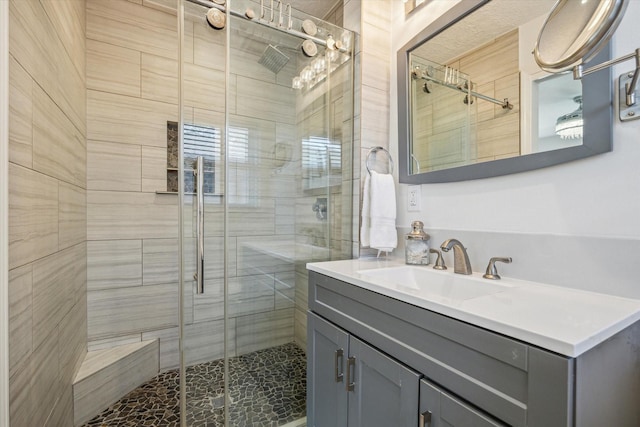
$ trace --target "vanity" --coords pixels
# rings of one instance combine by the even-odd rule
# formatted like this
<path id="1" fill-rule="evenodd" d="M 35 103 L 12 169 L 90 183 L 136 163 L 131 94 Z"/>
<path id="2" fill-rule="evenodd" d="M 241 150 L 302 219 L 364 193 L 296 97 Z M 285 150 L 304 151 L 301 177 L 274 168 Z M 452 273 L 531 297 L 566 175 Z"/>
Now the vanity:
<path id="1" fill-rule="evenodd" d="M 510 279 L 495 281 L 483 279 L 478 273 L 468 276 L 434 270 L 429 266 L 406 266 L 399 260 L 358 259 L 309 264 L 308 361 L 308 425 L 316 427 L 367 426 L 395 427 L 482 426 L 582 427 L 597 426 L 635 427 L 640 426 L 640 301 L 537 283 Z"/>

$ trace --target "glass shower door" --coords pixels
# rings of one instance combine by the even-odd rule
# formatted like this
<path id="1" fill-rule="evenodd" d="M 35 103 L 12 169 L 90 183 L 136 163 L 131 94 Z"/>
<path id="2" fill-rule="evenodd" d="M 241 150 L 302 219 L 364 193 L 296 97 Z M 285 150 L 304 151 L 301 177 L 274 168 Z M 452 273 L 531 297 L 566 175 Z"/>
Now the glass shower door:
<path id="1" fill-rule="evenodd" d="M 215 30 L 204 21 L 207 8 L 184 0 L 182 59 L 182 154 L 184 194 L 182 200 L 182 245 L 183 257 L 182 345 L 185 425 L 274 426 L 304 424 L 306 389 L 306 339 L 307 281 L 306 262 L 344 258 L 351 256 L 352 86 L 351 33 L 314 18 L 319 38 L 337 40 L 342 49 L 327 49 L 321 42 L 302 50 L 305 39 L 277 27 L 282 12 L 284 27 L 288 27 L 288 11 L 274 10 L 275 23 L 260 24 L 243 18 L 248 7 L 259 17 L 263 15 L 258 2 L 234 0 L 230 7 L 243 13 L 227 17 L 225 29 Z M 292 12 L 292 27 L 309 18 Z M 198 267 L 198 248 L 204 253 L 202 267 Z M 270 21 L 270 11 L 264 12 L 265 20 Z M 204 190 L 195 189 L 199 180 Z M 193 278 L 200 271 L 200 281 Z"/>

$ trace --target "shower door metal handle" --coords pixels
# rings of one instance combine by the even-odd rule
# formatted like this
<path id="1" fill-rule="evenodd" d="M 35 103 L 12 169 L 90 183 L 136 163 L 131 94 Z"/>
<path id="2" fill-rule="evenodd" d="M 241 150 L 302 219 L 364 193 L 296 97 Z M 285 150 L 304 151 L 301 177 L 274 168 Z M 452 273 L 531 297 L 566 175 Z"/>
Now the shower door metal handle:
<path id="1" fill-rule="evenodd" d="M 196 243 L 197 247 L 196 254 L 197 257 L 196 264 L 197 269 L 194 275 L 196 282 L 196 294 L 204 294 L 204 160 L 202 156 L 197 156 L 196 169 L 194 172 L 196 179 Z"/>

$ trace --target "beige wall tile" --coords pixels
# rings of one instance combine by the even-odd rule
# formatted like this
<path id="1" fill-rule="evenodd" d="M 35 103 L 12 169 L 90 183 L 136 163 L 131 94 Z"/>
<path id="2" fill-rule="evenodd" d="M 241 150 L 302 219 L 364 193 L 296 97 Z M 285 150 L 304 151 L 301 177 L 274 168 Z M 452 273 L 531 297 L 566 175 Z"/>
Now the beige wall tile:
<path id="1" fill-rule="evenodd" d="M 249 78 L 237 76 L 237 114 L 242 115 L 249 115 L 257 118 L 291 124 L 295 124 L 295 99 L 296 93 L 292 90 L 286 89 L 281 86 L 254 80 Z"/>
<path id="2" fill-rule="evenodd" d="M 122 0 L 115 0 L 107 2 L 100 0 L 87 0 L 87 38 L 104 42 L 123 47 L 170 58 L 177 59 L 178 43 L 176 18 L 171 14 Z"/>
<path id="3" fill-rule="evenodd" d="M 178 231 L 177 212 L 177 197 L 169 195 L 160 195 L 148 193 L 97 191 L 89 191 L 87 199 L 88 240 L 159 238 L 177 238 Z"/>
<path id="4" fill-rule="evenodd" d="M 388 92 L 370 87 L 366 87 L 362 92 L 362 120 L 366 120 L 366 130 L 382 132 L 388 134 L 389 128 L 389 107 Z M 384 146 L 388 146 L 388 141 Z M 366 132 L 364 128 L 362 132 Z"/>
<path id="5" fill-rule="evenodd" d="M 10 56 L 9 69 L 9 88 L 10 92 L 9 117 L 9 161 L 30 168 L 32 167 L 32 141 L 33 137 L 32 130 L 33 111 L 32 92 L 32 80 L 30 76 L 12 56 Z"/>
<path id="6" fill-rule="evenodd" d="M 294 317 L 294 339 L 296 344 L 301 348 L 306 349 L 307 343 L 307 311 L 296 307 Z"/>
<path id="7" fill-rule="evenodd" d="M 475 83 L 482 84 L 486 82 L 518 72 L 519 68 L 518 63 L 518 31 L 517 29 L 500 37 L 479 49 L 475 50 L 470 54 L 460 58 L 460 70 L 465 73 L 471 76 L 471 80 Z"/>
<path id="8" fill-rule="evenodd" d="M 170 284 L 125 288 L 100 290 L 89 292 L 88 297 L 88 337 L 92 340 L 109 336 L 120 335 L 166 328 L 177 325 L 178 319 L 178 284 Z"/>
<path id="9" fill-rule="evenodd" d="M 142 333 L 134 333 L 136 334 L 125 335 L 114 337 L 108 338 L 89 341 L 87 348 L 88 352 L 92 352 L 102 350 L 118 347 L 134 343 L 138 343 L 142 341 Z"/>
<path id="10" fill-rule="evenodd" d="M 74 421 L 73 418 L 73 399 L 72 386 L 61 388 L 59 397 L 55 404 L 53 409 L 44 426 L 47 427 L 72 426 Z"/>
<path id="11" fill-rule="evenodd" d="M 33 135 L 33 165 L 34 169 L 62 180 L 84 188 L 86 184 L 86 139 L 70 121 L 67 117 L 49 97 L 46 93 L 37 86 L 34 86 L 33 118 L 34 122 Z"/>
<path id="12" fill-rule="evenodd" d="M 178 75 L 178 61 L 160 56 L 142 53 L 141 68 L 141 93 L 143 98 L 156 101 L 160 101 L 174 104 L 178 103 L 179 88 Z"/>
<path id="13" fill-rule="evenodd" d="M 63 384 L 72 384 L 77 373 L 83 361 L 87 351 L 87 302 L 86 297 L 78 301 L 60 322 L 58 348 L 57 350 L 60 358 L 60 379 Z"/>
<path id="14" fill-rule="evenodd" d="M 87 271 L 88 281 L 87 285 L 89 292 L 102 289 L 137 286 L 142 285 L 142 240 L 106 240 L 102 241 L 87 241 Z"/>
<path id="15" fill-rule="evenodd" d="M 86 241 L 87 226 L 86 219 L 86 213 L 87 209 L 86 202 L 86 189 L 60 181 L 59 186 L 59 199 L 58 204 L 59 212 L 58 216 L 59 220 L 59 248 L 62 249 Z"/>
<path id="16" fill-rule="evenodd" d="M 224 320 L 215 320 L 211 321 L 194 323 L 185 327 L 185 334 L 184 347 L 186 364 L 189 366 L 199 363 L 215 360 L 225 357 L 224 324 Z M 228 337 L 227 355 L 233 356 L 236 354 L 235 347 L 235 329 L 236 331 L 235 318 L 227 323 Z"/>
<path id="17" fill-rule="evenodd" d="M 87 89 L 137 97 L 141 96 L 141 53 L 137 50 L 130 49 L 94 40 L 87 39 Z"/>
<path id="18" fill-rule="evenodd" d="M 184 63 L 184 104 L 187 106 L 224 112 L 225 102 L 225 76 L 223 71 L 213 69 L 187 63 Z"/>
<path id="19" fill-rule="evenodd" d="M 167 160 L 167 152 L 166 148 L 161 148 L 142 146 L 142 191 L 146 192 L 167 191 L 167 178 L 166 174 Z"/>
<path id="20" fill-rule="evenodd" d="M 179 367 L 179 328 L 169 328 L 160 330 L 147 332 L 142 333 L 142 339 L 145 340 L 157 339 L 159 342 L 159 366 L 161 372 Z"/>
<path id="21" fill-rule="evenodd" d="M 294 309 L 290 308 L 288 309 L 279 310 L 239 317 L 236 320 L 236 350 L 239 355 L 278 345 L 284 344 L 293 341 L 293 329 Z"/>
<path id="22" fill-rule="evenodd" d="M 141 191 L 141 172 L 142 168 L 141 153 L 141 146 L 136 145 L 97 141 L 88 141 L 87 148 L 87 189 L 92 190 Z"/>
<path id="23" fill-rule="evenodd" d="M 50 22 L 40 2 L 28 1 L 11 1 L 9 5 L 9 38 L 9 50 L 11 54 L 42 88 L 49 93 L 54 94 L 57 90 L 57 71 L 58 67 L 56 57 L 57 52 L 52 45 L 55 41 L 55 37 L 51 37 L 52 32 L 47 31 L 50 27 Z"/>
<path id="24" fill-rule="evenodd" d="M 177 106 L 159 102 L 89 90 L 87 94 L 87 118 L 88 132 L 86 137 L 90 140 L 107 141 L 139 145 L 143 145 L 159 147 L 166 147 L 166 121 L 177 121 L 178 110 Z"/>
<path id="25" fill-rule="evenodd" d="M 172 283 L 178 283 L 179 279 L 178 266 L 179 262 L 178 245 L 178 239 L 145 239 L 143 242 L 143 285 L 148 285 Z"/>
<path id="26" fill-rule="evenodd" d="M 56 180 L 34 171 L 10 164 L 9 171 L 9 269 L 14 268 L 55 252 L 58 248 L 58 184 Z"/>
<path id="27" fill-rule="evenodd" d="M 10 426 L 31 426 L 33 411 L 33 401 L 30 384 L 33 377 L 31 363 L 31 354 L 29 354 L 26 359 L 17 364 L 10 376 L 9 383 L 9 396 Z"/>
<path id="28" fill-rule="evenodd" d="M 80 296 L 78 291 L 86 284 L 86 263 L 85 259 L 86 247 L 84 243 L 64 250 L 34 262 L 33 271 L 33 348 L 37 348 L 50 336 L 58 333 L 58 327 L 63 318 L 75 304 Z"/>
<path id="29" fill-rule="evenodd" d="M 56 51 L 61 53 L 57 59 L 58 64 L 57 91 L 53 93 L 52 98 L 59 107 L 69 118 L 82 135 L 86 135 L 86 76 L 83 68 L 81 75 L 76 69 L 71 58 L 67 55 L 63 54 L 63 46 L 59 44 L 56 47 Z"/>
<path id="30" fill-rule="evenodd" d="M 29 357 L 33 349 L 32 342 L 32 287 L 33 283 L 32 268 L 32 264 L 14 269 L 9 272 L 9 375 L 12 376 L 17 372 L 19 366 L 24 366 L 24 363 L 28 363 Z"/>
<path id="31" fill-rule="evenodd" d="M 60 39 L 62 45 L 66 51 L 68 56 L 72 59 L 76 70 L 79 74 L 83 75 L 85 68 L 85 5 L 83 1 L 79 0 L 70 0 L 63 2 L 44 1 L 40 2 L 53 26 L 56 34 Z"/>
<path id="32" fill-rule="evenodd" d="M 520 149 L 519 118 L 519 114 L 508 114 L 501 117 L 497 117 L 491 121 L 483 122 L 478 124 L 478 158 L 490 158 L 493 156 L 503 156 L 511 153 L 518 154 Z"/>
<path id="33" fill-rule="evenodd" d="M 225 43 L 224 37 L 224 33 L 211 28 L 203 19 L 192 23 L 193 27 L 193 60 L 191 62 L 197 65 L 221 71 L 225 70 L 225 51 L 224 47 Z"/>
<path id="34" fill-rule="evenodd" d="M 293 270 L 288 272 L 276 273 L 275 276 L 275 286 L 276 290 L 275 297 L 275 309 L 291 308 L 295 306 L 295 273 Z"/>
<path id="35" fill-rule="evenodd" d="M 228 299 L 227 304 L 229 317 L 235 317 L 274 310 L 275 298 L 275 285 L 273 275 L 264 275 L 232 277 L 228 279 Z M 224 284 L 222 279 L 212 279 L 205 282 L 205 294 L 194 295 L 194 322 L 219 319 L 224 316 Z"/>
<path id="36" fill-rule="evenodd" d="M 31 369 L 33 375 L 31 379 L 30 384 L 33 405 L 31 410 L 29 426 L 37 426 L 44 425 L 52 411 L 58 398 L 62 394 L 63 388 L 59 378 L 59 354 L 57 350 L 58 338 L 58 331 L 55 327 L 44 339 L 40 346 L 35 348 L 31 358 Z"/>

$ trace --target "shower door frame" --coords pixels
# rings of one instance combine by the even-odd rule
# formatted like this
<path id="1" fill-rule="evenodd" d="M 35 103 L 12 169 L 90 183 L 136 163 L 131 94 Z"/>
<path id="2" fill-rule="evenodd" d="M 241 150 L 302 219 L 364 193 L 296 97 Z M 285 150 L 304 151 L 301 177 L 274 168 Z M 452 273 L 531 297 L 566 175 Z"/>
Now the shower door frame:
<path id="1" fill-rule="evenodd" d="M 232 95 L 231 90 L 232 61 L 231 40 L 232 23 L 234 19 L 246 19 L 254 25 L 259 24 L 276 31 L 281 31 L 301 39 L 310 39 L 322 46 L 327 46 L 327 42 L 296 30 L 274 27 L 258 20 L 248 19 L 242 14 L 233 11 L 230 3 L 234 0 L 227 0 L 225 7 L 201 0 L 176 0 L 178 13 L 179 55 L 178 77 L 179 85 L 178 103 L 179 111 L 179 170 L 178 174 L 179 206 L 179 278 L 180 282 L 179 303 L 179 321 L 180 409 L 181 426 L 187 426 L 187 416 L 186 375 L 188 354 L 185 342 L 185 288 L 191 285 L 190 277 L 194 267 L 184 260 L 185 243 L 189 234 L 184 228 L 183 223 L 188 212 L 184 210 L 185 202 L 185 154 L 184 149 L 185 101 L 184 94 L 185 62 L 183 56 L 185 37 L 185 4 L 191 3 L 208 8 L 214 7 L 225 12 L 226 22 L 224 30 L 224 85 L 225 89 L 224 102 L 224 130 L 221 136 L 222 162 L 218 167 L 223 179 L 221 203 L 222 211 L 216 214 L 214 221 L 222 222 L 223 293 L 224 353 L 224 426 L 228 427 L 232 421 L 230 417 L 231 397 L 229 393 L 229 383 L 230 359 L 234 354 L 234 350 L 230 345 L 231 338 L 229 304 L 230 260 L 228 250 L 232 236 L 230 232 L 230 180 L 228 175 L 232 172 L 230 168 L 229 131 L 231 124 L 232 112 L 229 107 Z M 346 49 L 338 48 L 349 53 L 350 105 L 352 113 L 354 106 L 354 76 L 355 70 L 353 48 Z M 352 119 L 350 135 L 347 141 L 351 160 L 355 149 Z M 327 179 L 326 195 L 328 202 L 332 197 L 331 176 L 329 164 Z M 326 225 L 327 248 L 331 251 L 330 219 Z M 353 181 L 353 167 L 348 171 L 349 183 Z M 325 83 L 330 88 L 330 79 L 328 75 Z M 348 224 L 352 224 L 352 214 Z M 353 208 L 349 202 L 349 209 Z"/>
<path id="2" fill-rule="evenodd" d="M 8 151 L 9 81 L 9 1 L 0 1 L 0 326 L 0 425 L 9 426 L 9 330 L 8 250 L 9 246 L 8 237 L 8 209 L 9 201 L 8 170 L 9 162 Z"/>
<path id="3" fill-rule="evenodd" d="M 178 52 L 179 64 L 178 71 L 179 91 L 178 96 L 179 122 L 178 129 L 179 133 L 178 168 L 178 212 L 179 234 L 178 244 L 179 268 L 179 389 L 180 421 L 181 427 L 187 427 L 186 365 L 185 361 L 184 332 L 185 320 L 183 316 L 184 310 L 185 267 L 184 262 L 184 228 L 183 224 L 184 216 L 183 210 L 185 193 L 184 172 L 184 78 L 184 70 L 183 49 L 185 37 L 184 32 L 184 2 L 188 1 L 205 7 L 217 7 L 214 3 L 208 4 L 195 0 L 176 0 L 179 39 Z M 230 98 L 229 84 L 230 80 L 230 31 L 231 13 L 230 0 L 226 0 L 225 15 L 227 24 L 224 29 L 225 33 L 225 67 L 224 130 L 220 146 L 224 146 L 221 171 L 224 178 L 223 192 L 221 197 L 223 208 L 223 265 L 224 357 L 224 423 L 225 427 L 229 426 L 229 395 L 227 391 L 229 387 L 228 376 L 229 345 L 228 338 L 228 259 L 227 255 L 228 241 L 228 198 L 229 180 L 227 175 L 229 154 L 228 145 L 229 111 L 228 107 Z M 195 192 L 204 191 L 196 186 Z M 200 228 L 198 233 L 204 233 L 204 229 Z M 204 272 L 196 268 L 197 274 Z M 204 283 L 205 277 L 200 278 Z"/>

